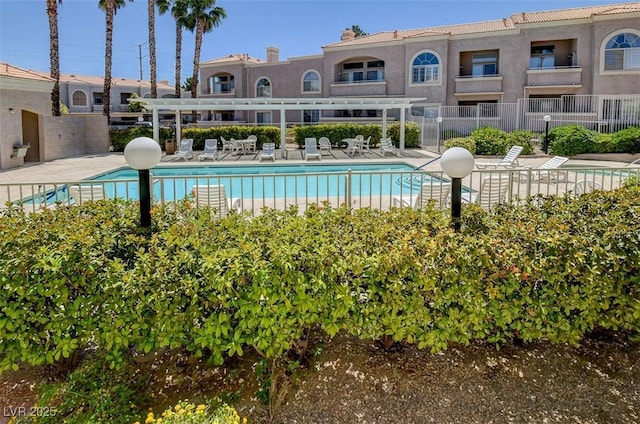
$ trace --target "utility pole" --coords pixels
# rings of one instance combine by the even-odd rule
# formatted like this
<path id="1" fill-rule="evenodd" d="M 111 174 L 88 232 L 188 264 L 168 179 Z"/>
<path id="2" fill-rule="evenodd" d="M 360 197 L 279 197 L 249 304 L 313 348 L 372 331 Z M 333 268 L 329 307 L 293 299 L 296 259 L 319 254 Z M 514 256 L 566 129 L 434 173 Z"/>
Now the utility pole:
<path id="1" fill-rule="evenodd" d="M 143 70 L 142 59 L 147 56 L 142 56 L 142 46 L 143 46 L 147 43 L 137 44 L 139 51 L 139 74 L 140 76 L 139 78 L 142 82 L 143 78 Z"/>

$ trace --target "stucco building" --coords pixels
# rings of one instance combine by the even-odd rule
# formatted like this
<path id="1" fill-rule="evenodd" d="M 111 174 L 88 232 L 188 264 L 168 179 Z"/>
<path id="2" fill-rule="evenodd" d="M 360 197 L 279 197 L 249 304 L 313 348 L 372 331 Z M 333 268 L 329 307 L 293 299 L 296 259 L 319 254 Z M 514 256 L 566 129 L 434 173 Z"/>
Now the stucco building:
<path id="1" fill-rule="evenodd" d="M 202 62 L 200 66 L 199 98 L 259 98 L 406 97 L 427 99 L 424 103 L 413 108 L 412 113 L 435 119 L 441 106 L 471 106 L 481 104 L 515 103 L 520 99 L 559 99 L 564 96 L 640 94 L 640 2 L 569 9 L 520 13 L 493 21 L 417 29 L 393 30 L 358 37 L 350 30 L 343 31 L 339 41 L 322 47 L 323 54 L 281 60 L 277 47 L 267 47 L 265 61 L 239 53 Z M 378 117 L 380 110 L 319 110 L 287 111 L 286 121 L 303 123 L 350 119 L 359 120 Z M 279 111 L 220 110 L 202 113 L 201 120 L 261 123 L 280 122 Z M 628 108 L 622 101 L 615 106 L 621 110 Z"/>

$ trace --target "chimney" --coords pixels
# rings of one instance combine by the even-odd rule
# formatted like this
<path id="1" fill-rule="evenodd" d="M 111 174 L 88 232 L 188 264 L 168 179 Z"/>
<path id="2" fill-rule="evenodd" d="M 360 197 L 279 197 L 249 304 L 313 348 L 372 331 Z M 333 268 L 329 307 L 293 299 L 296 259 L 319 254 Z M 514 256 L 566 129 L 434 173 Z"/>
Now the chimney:
<path id="1" fill-rule="evenodd" d="M 526 21 L 527 19 L 526 14 L 525 12 L 521 12 L 521 15 L 522 21 Z"/>
<path id="2" fill-rule="evenodd" d="M 341 36 L 341 41 L 347 41 L 351 40 L 355 38 L 355 32 L 348 28 L 344 30 L 343 29 Z"/>
<path id="3" fill-rule="evenodd" d="M 504 26 L 507 27 L 507 20 L 508 19 L 504 18 L 502 20 Z"/>
<path id="4" fill-rule="evenodd" d="M 393 36 L 394 40 L 396 38 L 398 38 L 398 32 L 399 31 L 395 30 Z"/>
<path id="5" fill-rule="evenodd" d="M 267 63 L 272 63 L 279 62 L 279 55 L 280 49 L 276 47 L 271 46 L 266 48 L 266 59 Z"/>

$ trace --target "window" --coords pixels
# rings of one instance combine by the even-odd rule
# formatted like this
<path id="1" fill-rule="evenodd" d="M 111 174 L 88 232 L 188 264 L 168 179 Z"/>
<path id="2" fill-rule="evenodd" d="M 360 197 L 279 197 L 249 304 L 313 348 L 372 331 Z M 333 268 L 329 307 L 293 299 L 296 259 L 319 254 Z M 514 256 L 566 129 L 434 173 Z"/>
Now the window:
<path id="1" fill-rule="evenodd" d="M 314 71 L 308 71 L 303 78 L 303 92 L 320 92 L 320 78 L 318 73 Z"/>
<path id="2" fill-rule="evenodd" d="M 210 94 L 227 94 L 232 93 L 235 89 L 235 83 L 233 75 L 220 75 L 209 78 Z"/>
<path id="3" fill-rule="evenodd" d="M 605 45 L 604 56 L 604 71 L 640 71 L 640 35 L 629 32 L 625 32 L 612 36 Z"/>
<path id="4" fill-rule="evenodd" d="M 120 104 L 123 105 L 127 105 L 129 104 L 128 99 L 134 96 L 133 95 L 132 93 L 121 93 L 120 96 Z"/>
<path id="5" fill-rule="evenodd" d="M 320 122 L 319 121 L 319 117 L 320 115 L 319 110 L 304 110 L 303 113 L 303 122 L 308 123 Z"/>
<path id="6" fill-rule="evenodd" d="M 440 68 L 440 61 L 433 53 L 425 52 L 416 56 L 412 63 L 412 82 L 415 84 L 439 82 Z"/>
<path id="7" fill-rule="evenodd" d="M 263 78 L 259 79 L 256 85 L 256 97 L 271 97 L 272 93 L 271 89 L 271 85 L 270 81 L 266 78 Z"/>
<path id="8" fill-rule="evenodd" d="M 342 64 L 341 72 L 339 72 L 339 81 L 346 83 L 355 83 L 367 81 L 384 81 L 384 70 L 385 62 L 381 60 L 371 60 L 366 62 L 349 62 Z"/>
<path id="9" fill-rule="evenodd" d="M 72 97 L 72 106 L 87 106 L 87 96 L 85 92 L 80 90 L 77 90 L 73 92 Z"/>
<path id="10" fill-rule="evenodd" d="M 93 104 L 96 105 L 102 105 L 103 103 L 103 93 L 93 93 Z"/>
<path id="11" fill-rule="evenodd" d="M 272 113 L 269 111 L 265 112 L 256 112 L 256 119 L 257 123 L 262 124 L 268 124 L 272 123 Z"/>
<path id="12" fill-rule="evenodd" d="M 484 53 L 477 53 L 472 55 L 472 75 L 475 76 L 497 75 L 497 52 L 486 52 Z"/>
<path id="13" fill-rule="evenodd" d="M 555 45 L 546 45 L 544 46 L 532 46 L 531 49 L 530 64 L 529 69 L 546 69 L 555 67 Z"/>

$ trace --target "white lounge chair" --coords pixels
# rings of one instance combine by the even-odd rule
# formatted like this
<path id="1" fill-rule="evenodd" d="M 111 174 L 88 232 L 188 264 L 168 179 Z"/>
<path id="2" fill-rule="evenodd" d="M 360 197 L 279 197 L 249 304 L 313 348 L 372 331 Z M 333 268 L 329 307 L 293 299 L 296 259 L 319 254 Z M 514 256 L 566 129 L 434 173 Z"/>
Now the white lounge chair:
<path id="1" fill-rule="evenodd" d="M 204 151 L 198 156 L 198 160 L 201 161 L 205 159 L 210 159 L 214 160 L 214 161 L 218 159 L 217 150 L 217 139 L 205 139 Z"/>
<path id="2" fill-rule="evenodd" d="M 397 150 L 393 144 L 391 138 L 384 138 L 386 139 L 381 139 L 380 152 L 380 154 L 384 156 L 388 153 L 397 154 Z"/>
<path id="3" fill-rule="evenodd" d="M 422 208 L 427 205 L 430 201 L 433 202 L 435 207 L 439 208 L 443 207 L 447 204 L 451 189 L 451 183 L 423 183 L 417 195 L 397 197 L 393 197 L 393 206 L 402 207 Z"/>
<path id="4" fill-rule="evenodd" d="M 223 218 L 227 216 L 230 210 L 238 211 L 241 206 L 241 198 L 234 198 L 228 199 L 224 185 L 194 185 L 192 190 L 196 203 L 197 207 L 210 207 L 212 210 L 212 214 L 217 218 Z"/>
<path id="5" fill-rule="evenodd" d="M 105 200 L 107 198 L 106 194 L 102 185 L 93 184 L 91 185 L 72 185 L 68 187 L 71 196 L 75 202 L 76 205 L 82 205 L 84 202 L 89 201 Z"/>
<path id="6" fill-rule="evenodd" d="M 565 170 L 560 170 L 559 167 L 569 160 L 567 157 L 555 156 L 536 169 L 528 168 L 528 171 L 520 171 L 518 175 L 520 180 L 526 180 L 530 175 L 532 180 L 562 181 L 567 181 L 568 172 Z"/>
<path id="7" fill-rule="evenodd" d="M 259 157 L 259 161 L 262 162 L 263 159 L 270 159 L 275 162 L 276 157 L 275 144 L 276 143 L 264 143 Z"/>
<path id="8" fill-rule="evenodd" d="M 245 152 L 248 151 L 255 153 L 257 148 L 257 140 L 258 140 L 256 135 L 249 135 L 247 138 L 247 142 L 245 145 Z"/>
<path id="9" fill-rule="evenodd" d="M 317 146 L 316 138 L 305 138 L 305 142 L 304 153 L 305 160 L 309 160 L 311 158 L 316 158 L 321 161 L 321 154 Z"/>
<path id="10" fill-rule="evenodd" d="M 180 142 L 180 146 L 179 150 L 175 154 L 175 158 L 183 158 L 185 161 L 189 159 L 193 158 L 193 139 L 182 139 Z"/>
<path id="11" fill-rule="evenodd" d="M 331 144 L 330 140 L 326 137 L 320 137 L 318 140 L 319 148 L 319 150 L 321 153 L 324 151 L 331 153 Z"/>
<path id="12" fill-rule="evenodd" d="M 476 162 L 476 168 L 481 169 L 492 168 L 497 169 L 498 167 L 513 168 L 519 165 L 518 158 L 524 147 L 522 146 L 513 145 L 507 153 L 504 158 L 497 161 Z"/>
<path id="13" fill-rule="evenodd" d="M 493 175 L 484 179 L 481 183 L 480 190 L 474 193 L 466 193 L 462 194 L 462 200 L 471 203 L 479 204 L 483 209 L 488 210 L 496 204 L 505 202 L 507 193 L 509 186 L 509 177 L 506 175 L 499 174 L 501 175 Z"/>

